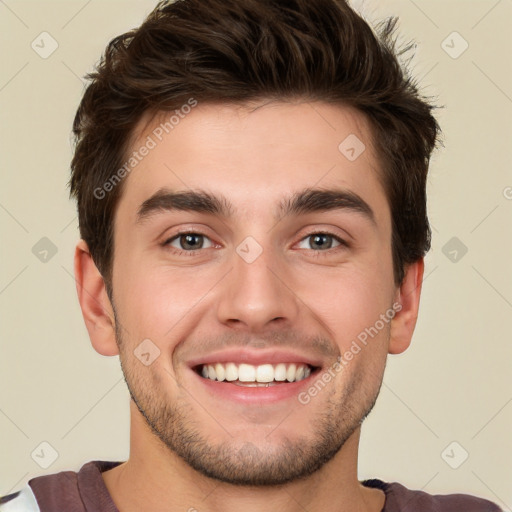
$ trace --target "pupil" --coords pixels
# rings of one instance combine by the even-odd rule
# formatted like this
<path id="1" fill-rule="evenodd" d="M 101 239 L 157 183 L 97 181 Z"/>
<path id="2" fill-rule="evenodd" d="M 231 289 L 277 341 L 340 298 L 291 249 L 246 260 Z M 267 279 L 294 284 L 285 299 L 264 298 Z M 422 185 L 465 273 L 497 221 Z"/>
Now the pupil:
<path id="1" fill-rule="evenodd" d="M 201 235 L 189 234 L 187 235 L 182 235 L 181 240 L 181 244 L 183 248 L 188 249 L 194 249 L 201 248 L 202 246 L 202 240 L 200 240 Z"/>

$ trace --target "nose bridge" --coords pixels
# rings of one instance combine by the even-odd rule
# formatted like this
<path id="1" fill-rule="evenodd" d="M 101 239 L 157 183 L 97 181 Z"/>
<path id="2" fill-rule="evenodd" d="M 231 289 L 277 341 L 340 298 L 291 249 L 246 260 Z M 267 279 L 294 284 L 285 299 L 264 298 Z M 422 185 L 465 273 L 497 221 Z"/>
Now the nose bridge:
<path id="1" fill-rule="evenodd" d="M 243 324 L 253 330 L 263 329 L 267 324 L 278 319 L 282 322 L 292 320 L 297 313 L 298 305 L 294 294 L 284 283 L 285 276 L 281 275 L 283 266 L 278 257 L 270 247 L 263 247 L 253 237 L 248 237 L 237 246 L 232 258 L 232 269 L 223 287 L 218 305 L 218 317 L 221 322 L 233 324 Z"/>

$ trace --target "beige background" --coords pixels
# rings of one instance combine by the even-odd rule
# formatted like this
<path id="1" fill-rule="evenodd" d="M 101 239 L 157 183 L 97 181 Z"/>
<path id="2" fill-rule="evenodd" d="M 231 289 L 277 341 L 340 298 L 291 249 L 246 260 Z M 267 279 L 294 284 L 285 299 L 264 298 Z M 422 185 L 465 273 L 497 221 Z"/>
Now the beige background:
<path id="1" fill-rule="evenodd" d="M 413 65 L 426 93 L 437 95 L 446 108 L 438 115 L 445 134 L 445 149 L 434 155 L 429 182 L 429 212 L 434 231 L 432 252 L 428 255 L 420 319 L 411 348 L 401 356 L 390 356 L 378 403 L 363 427 L 359 479 L 376 477 L 433 493 L 466 492 L 489 498 L 510 512 L 512 505 L 512 386 L 511 382 L 512 254 L 512 180 L 510 143 L 512 139 L 511 0 L 450 1 L 390 0 L 364 4 L 363 9 L 371 17 L 400 14 L 403 37 L 416 39 L 419 45 Z M 68 200 L 67 183 L 71 153 L 70 128 L 83 88 L 81 77 L 93 66 L 109 39 L 139 24 L 154 5 L 152 1 L 26 1 L 0 0 L 1 67 L 0 72 L 1 149 L 0 214 L 1 237 L 0 298 L 2 355 L 0 361 L 0 495 L 13 491 L 35 475 L 78 467 L 91 459 L 122 460 L 128 456 L 128 396 L 116 358 L 102 358 L 91 349 L 78 304 L 72 274 L 72 255 L 78 235 L 75 205 Z M 44 60 L 30 45 L 45 30 L 59 43 L 55 52 Z M 51 240 L 58 252 L 43 262 L 34 253 L 48 248 L 42 238 Z M 447 243 L 455 237 L 469 249 L 465 255 Z M 48 442 L 59 455 L 46 470 L 39 467 L 52 462 L 52 448 L 39 443 Z M 459 465 L 466 451 L 470 457 L 455 470 L 447 464 Z M 457 58 L 450 57 L 464 48 L 464 39 L 470 47 Z"/>

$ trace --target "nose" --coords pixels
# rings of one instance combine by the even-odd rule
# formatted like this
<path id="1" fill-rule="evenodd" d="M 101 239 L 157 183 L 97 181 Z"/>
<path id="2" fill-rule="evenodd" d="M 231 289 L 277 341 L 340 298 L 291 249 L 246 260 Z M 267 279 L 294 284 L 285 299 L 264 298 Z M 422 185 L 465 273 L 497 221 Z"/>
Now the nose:
<path id="1" fill-rule="evenodd" d="M 288 324 L 293 324 L 299 313 L 299 300 L 290 287 L 289 278 L 284 263 L 273 257 L 270 250 L 264 250 L 256 260 L 248 262 L 236 253 L 233 256 L 233 267 L 221 284 L 221 288 L 217 303 L 217 315 L 220 322 L 231 327 L 242 328 L 255 332 L 259 332 Z"/>

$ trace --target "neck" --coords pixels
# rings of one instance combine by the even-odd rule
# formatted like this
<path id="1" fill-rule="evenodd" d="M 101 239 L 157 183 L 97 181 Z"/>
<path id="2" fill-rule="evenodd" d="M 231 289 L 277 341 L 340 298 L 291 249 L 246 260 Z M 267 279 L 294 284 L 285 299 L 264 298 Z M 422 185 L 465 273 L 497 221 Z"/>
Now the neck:
<path id="1" fill-rule="evenodd" d="M 383 491 L 362 486 L 357 478 L 357 458 L 360 433 L 360 427 L 353 433 L 333 459 L 309 477 L 276 487 L 256 487 L 238 486 L 214 480 L 197 472 L 172 452 L 152 433 L 139 413 L 134 411 L 132 403 L 132 423 L 129 460 L 115 468 L 103 473 L 105 484 L 120 512 L 147 510 L 154 512 L 237 512 L 241 509 L 247 512 L 254 512 L 268 509 L 283 512 L 370 512 L 381 512 L 385 499 Z"/>

